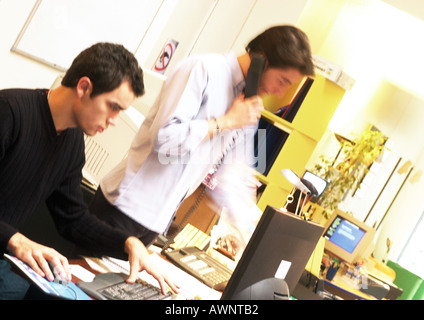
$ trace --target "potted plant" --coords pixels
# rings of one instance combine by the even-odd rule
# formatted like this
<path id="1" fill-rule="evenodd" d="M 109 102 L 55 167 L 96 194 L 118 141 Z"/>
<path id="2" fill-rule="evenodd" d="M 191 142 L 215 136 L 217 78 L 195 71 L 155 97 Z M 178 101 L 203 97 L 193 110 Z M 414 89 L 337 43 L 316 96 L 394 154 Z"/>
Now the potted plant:
<path id="1" fill-rule="evenodd" d="M 387 139 L 381 132 L 371 127 L 362 132 L 359 137 L 351 141 L 347 139 L 343 139 L 338 135 L 338 139 L 341 144 L 341 148 L 339 153 L 334 160 L 324 155 L 320 157 L 320 162 L 315 165 L 314 170 L 315 173 L 329 182 L 325 192 L 314 202 L 323 208 L 322 213 L 326 219 L 330 213 L 337 208 L 339 203 L 348 195 L 350 191 L 354 192 L 358 188 L 360 188 L 360 184 L 368 172 L 371 165 L 380 155 Z M 340 160 L 340 153 L 342 156 Z"/>

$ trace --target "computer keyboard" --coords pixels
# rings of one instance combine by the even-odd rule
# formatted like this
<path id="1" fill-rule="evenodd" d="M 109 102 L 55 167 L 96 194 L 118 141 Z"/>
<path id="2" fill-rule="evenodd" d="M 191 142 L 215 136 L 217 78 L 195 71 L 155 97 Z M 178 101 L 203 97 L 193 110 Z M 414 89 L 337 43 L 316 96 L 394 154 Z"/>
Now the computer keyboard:
<path id="1" fill-rule="evenodd" d="M 160 289 L 143 282 L 137 282 L 133 284 L 129 284 L 125 282 L 122 282 L 103 289 L 98 292 L 107 298 L 107 299 L 112 300 L 163 300 L 171 294 L 163 295 Z"/>
<path id="2" fill-rule="evenodd" d="M 150 284 L 142 280 L 138 279 L 134 284 L 130 284 L 125 281 L 128 276 L 124 274 L 116 273 L 105 273 L 97 275 L 92 282 L 78 282 L 77 285 L 90 296 L 95 299 L 106 300 L 162 300 L 170 298 L 173 294 L 169 291 L 167 295 L 162 294 L 161 289 Z"/>

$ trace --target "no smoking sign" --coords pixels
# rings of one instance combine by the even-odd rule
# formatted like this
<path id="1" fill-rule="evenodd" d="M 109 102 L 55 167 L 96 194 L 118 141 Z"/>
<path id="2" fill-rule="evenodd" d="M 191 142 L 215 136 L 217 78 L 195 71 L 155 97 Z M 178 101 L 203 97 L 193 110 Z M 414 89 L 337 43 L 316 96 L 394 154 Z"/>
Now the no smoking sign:
<path id="1" fill-rule="evenodd" d="M 163 74 L 165 71 L 178 45 L 178 42 L 174 40 L 171 39 L 167 41 L 167 42 L 163 48 L 155 64 L 154 69 L 156 71 Z"/>

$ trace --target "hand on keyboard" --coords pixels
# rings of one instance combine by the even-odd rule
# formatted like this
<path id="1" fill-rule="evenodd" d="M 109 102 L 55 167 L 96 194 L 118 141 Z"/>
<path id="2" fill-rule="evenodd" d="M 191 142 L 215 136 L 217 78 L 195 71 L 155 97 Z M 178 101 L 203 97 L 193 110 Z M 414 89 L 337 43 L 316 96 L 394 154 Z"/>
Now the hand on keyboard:
<path id="1" fill-rule="evenodd" d="M 160 271 L 156 266 L 151 259 L 149 254 L 146 248 L 141 241 L 137 238 L 133 237 L 129 237 L 125 243 L 125 252 L 129 255 L 128 259 L 130 266 L 130 274 L 127 283 L 134 283 L 138 277 L 138 273 L 144 270 L 150 274 L 158 281 L 161 288 L 163 294 L 165 295 L 169 292 L 168 288 L 170 288 L 174 293 L 178 293 L 180 288 L 170 277 Z"/>
<path id="2" fill-rule="evenodd" d="M 124 282 L 119 283 L 103 289 L 98 292 L 108 299 L 115 300 L 161 300 L 166 298 L 172 295 L 169 293 L 165 295 L 160 293 L 160 289 L 150 285 L 138 279 L 134 284 L 131 284 Z"/>

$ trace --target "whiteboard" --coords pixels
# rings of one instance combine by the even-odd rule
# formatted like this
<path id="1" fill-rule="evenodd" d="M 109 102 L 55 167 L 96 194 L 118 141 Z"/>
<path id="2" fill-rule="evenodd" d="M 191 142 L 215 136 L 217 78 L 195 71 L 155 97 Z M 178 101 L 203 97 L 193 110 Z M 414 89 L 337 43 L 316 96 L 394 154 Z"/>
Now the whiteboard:
<path id="1" fill-rule="evenodd" d="M 164 0 L 47 0 L 37 0 L 29 16 L 15 42 L 11 50 L 49 65 L 62 71 L 67 69 L 71 64 L 74 58 L 83 50 L 95 43 L 104 41 L 123 44 L 129 51 L 135 53 L 161 6 Z"/>

